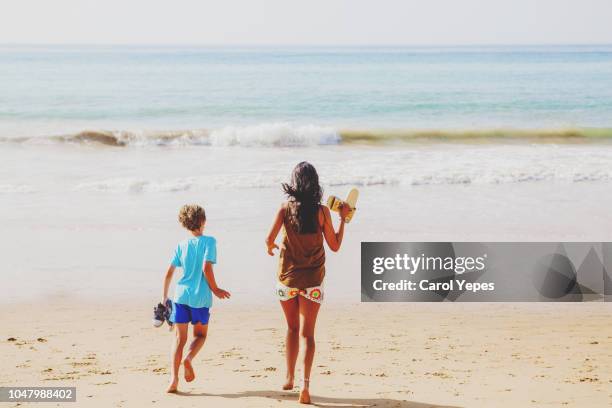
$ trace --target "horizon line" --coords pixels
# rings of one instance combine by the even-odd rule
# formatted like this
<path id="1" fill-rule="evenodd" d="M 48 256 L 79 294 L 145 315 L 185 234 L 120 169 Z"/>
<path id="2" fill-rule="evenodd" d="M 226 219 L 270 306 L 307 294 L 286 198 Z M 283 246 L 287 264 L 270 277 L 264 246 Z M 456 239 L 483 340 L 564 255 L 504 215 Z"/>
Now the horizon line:
<path id="1" fill-rule="evenodd" d="M 78 42 L 52 43 L 23 42 L 0 42 L 0 47 L 16 47 L 20 46 L 29 47 L 59 47 L 82 46 L 111 47 L 183 47 L 206 48 L 262 48 L 285 47 L 308 48 L 376 48 L 408 47 L 419 48 L 435 47 L 444 48 L 475 47 L 513 47 L 522 46 L 526 47 L 559 46 L 612 46 L 612 42 L 598 42 L 586 43 L 582 42 L 570 43 L 555 42 L 527 43 L 467 43 L 463 44 L 457 43 L 433 43 L 429 44 L 417 43 L 412 44 L 408 43 L 384 43 L 362 44 L 355 43 L 347 44 L 336 44 L 280 43 L 276 44 L 272 43 L 242 43 L 223 44 L 213 43 L 158 43 L 140 42 L 128 43 Z"/>

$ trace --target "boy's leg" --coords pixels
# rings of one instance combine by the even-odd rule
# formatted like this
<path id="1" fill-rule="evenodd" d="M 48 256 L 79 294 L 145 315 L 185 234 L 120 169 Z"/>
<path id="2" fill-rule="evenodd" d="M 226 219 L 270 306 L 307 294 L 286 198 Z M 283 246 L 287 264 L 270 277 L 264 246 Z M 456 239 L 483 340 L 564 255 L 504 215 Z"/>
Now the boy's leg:
<path id="1" fill-rule="evenodd" d="M 183 349 L 187 341 L 188 327 L 187 323 L 174 323 L 175 339 L 173 343 L 171 359 L 171 382 L 166 392 L 176 392 L 177 390 L 179 378 L 178 375 L 180 365 L 183 353 Z"/>
<path id="2" fill-rule="evenodd" d="M 285 390 L 289 390 L 293 388 L 294 382 L 295 368 L 299 350 L 299 311 L 298 300 L 299 296 L 294 297 L 280 302 L 282 308 L 287 322 L 286 345 L 286 367 L 287 365 L 286 382 L 282 388 Z"/>
<path id="3" fill-rule="evenodd" d="M 195 373 L 192 366 L 191 362 L 203 346 L 205 342 L 208 328 L 208 324 L 203 324 L 199 322 L 193 326 L 193 332 L 194 338 L 190 345 L 188 353 L 184 361 L 185 379 L 188 383 L 195 379 Z"/>
<path id="4" fill-rule="evenodd" d="M 298 296 L 299 300 L 299 312 L 301 319 L 301 336 L 305 344 L 305 348 L 303 366 L 303 381 L 304 381 L 299 400 L 302 403 L 310 404 L 309 383 L 312 364 L 314 359 L 315 347 L 315 340 L 314 335 L 316 322 L 320 304 L 310 300 L 302 296 Z"/>

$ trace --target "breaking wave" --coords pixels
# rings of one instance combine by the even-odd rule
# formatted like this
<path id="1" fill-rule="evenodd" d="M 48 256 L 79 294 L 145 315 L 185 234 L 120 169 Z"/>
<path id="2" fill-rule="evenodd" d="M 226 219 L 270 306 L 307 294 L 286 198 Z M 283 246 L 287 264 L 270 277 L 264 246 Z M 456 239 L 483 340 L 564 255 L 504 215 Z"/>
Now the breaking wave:
<path id="1" fill-rule="evenodd" d="M 612 142 L 612 128 L 570 128 L 548 129 L 485 129 L 463 130 L 387 130 L 351 129 L 339 130 L 333 127 L 314 125 L 295 125 L 287 123 L 268 123 L 259 125 L 239 126 L 229 126 L 211 130 L 201 129 L 161 131 L 105 130 L 87 130 L 72 134 L 48 136 L 20 137 L 0 137 L 0 143 L 39 144 L 59 144 L 94 145 L 118 147 L 138 147 L 161 146 L 177 147 L 186 146 L 227 146 L 250 147 L 297 147 L 348 144 L 380 145 L 398 143 L 447 143 L 452 142 L 471 143 L 559 143 Z"/>
<path id="2" fill-rule="evenodd" d="M 0 138 L 0 142 L 9 143 L 99 145 L 117 147 L 181 146 L 219 146 L 264 147 L 294 147 L 338 144 L 341 139 L 339 134 L 334 128 L 312 125 L 299 126 L 283 123 L 273 123 L 249 126 L 230 126 L 212 130 L 201 129 L 166 131 L 134 131 L 120 130 L 116 131 L 100 130 L 88 130 L 72 134 L 55 136 L 9 138 Z"/>

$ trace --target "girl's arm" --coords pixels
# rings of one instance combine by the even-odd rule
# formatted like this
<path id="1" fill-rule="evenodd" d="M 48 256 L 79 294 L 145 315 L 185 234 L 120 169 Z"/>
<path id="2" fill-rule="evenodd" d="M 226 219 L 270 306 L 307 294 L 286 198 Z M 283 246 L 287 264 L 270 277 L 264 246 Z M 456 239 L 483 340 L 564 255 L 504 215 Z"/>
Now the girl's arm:
<path id="1" fill-rule="evenodd" d="M 165 275 L 163 286 L 162 304 L 165 305 L 168 298 L 167 296 L 168 294 L 169 286 L 171 282 L 175 269 L 175 265 L 170 265 Z"/>
<path id="2" fill-rule="evenodd" d="M 329 208 L 325 206 L 321 207 L 322 211 L 323 221 L 323 234 L 327 243 L 329 247 L 333 252 L 337 252 L 340 248 L 342 243 L 344 231 L 345 221 L 346 217 L 350 211 L 349 205 L 342 205 L 339 212 L 340 216 L 340 225 L 337 233 L 335 232 L 331 218 L 331 214 Z"/>
<path id="3" fill-rule="evenodd" d="M 214 295 L 221 299 L 225 299 L 230 298 L 230 293 L 227 291 L 218 287 L 216 283 L 215 277 L 214 275 L 212 263 L 208 262 L 205 262 L 204 270 L 204 274 L 207 280 L 209 286 Z"/>
<path id="4" fill-rule="evenodd" d="M 277 212 L 272 226 L 266 239 L 267 251 L 270 256 L 274 256 L 273 249 L 278 249 L 279 247 L 275 244 L 275 240 L 282 226 L 286 210 L 285 204 L 283 204 Z"/>

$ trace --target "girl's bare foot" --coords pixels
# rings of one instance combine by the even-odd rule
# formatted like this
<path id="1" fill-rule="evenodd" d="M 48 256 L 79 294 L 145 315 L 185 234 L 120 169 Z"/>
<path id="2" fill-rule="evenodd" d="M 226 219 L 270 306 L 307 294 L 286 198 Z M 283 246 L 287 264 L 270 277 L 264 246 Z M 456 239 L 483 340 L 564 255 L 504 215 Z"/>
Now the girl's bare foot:
<path id="1" fill-rule="evenodd" d="M 309 391 L 308 389 L 302 389 L 299 396 L 299 403 L 304 404 L 311 404 L 311 400 L 310 396 Z"/>
<path id="2" fill-rule="evenodd" d="M 282 387 L 283 390 L 292 390 L 294 386 L 294 381 L 293 377 L 287 377 L 285 384 Z"/>
<path id="3" fill-rule="evenodd" d="M 179 382 L 178 378 L 173 378 L 170 383 L 166 391 L 168 393 L 175 393 L 177 392 L 178 380 Z"/>
<path id="4" fill-rule="evenodd" d="M 301 391 L 299 397 L 299 403 L 304 404 L 311 404 L 311 400 L 309 390 L 309 379 L 302 379 L 303 383 Z"/>
<path id="5" fill-rule="evenodd" d="M 192 365 L 190 360 L 186 359 L 185 359 L 183 363 L 184 367 L 184 377 L 187 382 L 192 382 L 195 378 L 195 373 Z"/>

